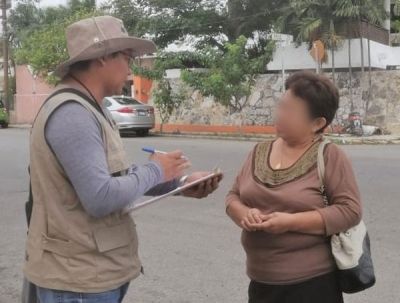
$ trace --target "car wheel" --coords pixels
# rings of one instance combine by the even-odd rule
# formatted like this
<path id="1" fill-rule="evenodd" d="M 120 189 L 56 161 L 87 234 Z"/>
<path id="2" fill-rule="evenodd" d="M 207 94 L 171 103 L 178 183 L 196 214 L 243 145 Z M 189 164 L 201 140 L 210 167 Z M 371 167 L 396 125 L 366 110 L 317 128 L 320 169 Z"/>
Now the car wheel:
<path id="1" fill-rule="evenodd" d="M 136 134 L 141 137 L 143 137 L 148 136 L 149 132 L 149 130 L 147 129 L 143 130 L 140 130 L 136 131 Z"/>

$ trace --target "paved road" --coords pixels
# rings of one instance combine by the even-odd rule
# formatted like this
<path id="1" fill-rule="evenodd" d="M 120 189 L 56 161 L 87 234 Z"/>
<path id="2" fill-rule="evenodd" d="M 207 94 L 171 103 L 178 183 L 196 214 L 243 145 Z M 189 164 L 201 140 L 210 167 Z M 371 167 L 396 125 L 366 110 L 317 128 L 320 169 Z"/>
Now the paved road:
<path id="1" fill-rule="evenodd" d="M 246 302 L 247 278 L 244 273 L 244 256 L 239 240 L 239 229 L 232 224 L 224 214 L 224 196 L 245 156 L 254 144 L 250 142 L 181 139 L 148 137 L 150 138 L 125 138 L 124 142 L 132 160 L 142 164 L 147 157 L 139 149 L 143 146 L 155 146 L 160 149 L 169 150 L 177 148 L 183 149 L 193 162 L 194 167 L 201 169 L 209 169 L 217 164 L 226 171 L 226 177 L 220 189 L 212 196 L 201 201 L 175 197 L 139 211 L 135 214 L 140 238 L 140 252 L 145 268 L 145 275 L 132 283 L 127 297 L 126 302 L 143 303 L 153 302 L 178 303 L 188 302 L 201 303 L 233 303 Z M 376 287 L 364 293 L 347 297 L 346 303 L 400 303 L 400 241 L 398 220 L 400 213 L 400 146 L 346 146 L 344 148 L 352 158 L 364 198 L 365 216 L 371 235 L 378 281 Z M 27 195 L 28 131 L 15 129 L 0 130 L 0 303 L 18 302 L 26 231 L 23 205 Z"/>

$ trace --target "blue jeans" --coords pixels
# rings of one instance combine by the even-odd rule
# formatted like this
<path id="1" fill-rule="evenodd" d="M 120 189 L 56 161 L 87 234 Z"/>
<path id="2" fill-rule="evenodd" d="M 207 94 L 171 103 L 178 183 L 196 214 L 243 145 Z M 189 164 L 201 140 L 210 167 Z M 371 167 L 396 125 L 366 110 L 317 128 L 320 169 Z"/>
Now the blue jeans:
<path id="1" fill-rule="evenodd" d="M 116 289 L 104 292 L 98 293 L 78 293 L 65 291 L 55 290 L 43 288 L 37 286 L 37 296 L 40 303 L 121 303 L 129 287 L 129 283 L 127 283 L 122 286 Z"/>

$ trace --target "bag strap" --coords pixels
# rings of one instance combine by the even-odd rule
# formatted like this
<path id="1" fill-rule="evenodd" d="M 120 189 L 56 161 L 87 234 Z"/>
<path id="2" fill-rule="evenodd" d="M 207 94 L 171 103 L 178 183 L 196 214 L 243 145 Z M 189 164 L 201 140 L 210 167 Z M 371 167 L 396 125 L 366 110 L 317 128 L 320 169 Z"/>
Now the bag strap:
<path id="1" fill-rule="evenodd" d="M 320 183 L 320 192 L 323 197 L 324 202 L 325 206 L 329 206 L 328 198 L 326 193 L 325 182 L 325 165 L 324 152 L 326 145 L 330 143 L 330 141 L 326 139 L 323 139 L 319 146 L 318 150 L 317 161 L 317 170 Z"/>

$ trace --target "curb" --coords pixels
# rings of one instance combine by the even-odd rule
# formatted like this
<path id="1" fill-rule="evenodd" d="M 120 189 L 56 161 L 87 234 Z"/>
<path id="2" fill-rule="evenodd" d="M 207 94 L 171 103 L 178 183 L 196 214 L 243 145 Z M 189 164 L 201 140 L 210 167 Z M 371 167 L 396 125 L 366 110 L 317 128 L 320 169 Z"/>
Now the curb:
<path id="1" fill-rule="evenodd" d="M 179 138 L 196 139 L 219 140 L 238 141 L 259 142 L 268 139 L 274 138 L 274 135 L 253 135 L 239 134 L 235 135 L 227 134 L 221 134 L 207 133 L 203 134 L 199 133 L 180 133 L 182 134 L 167 133 L 151 132 L 150 135 L 157 137 L 170 137 Z M 400 145 L 400 135 L 385 136 L 355 137 L 350 136 L 346 135 L 327 135 L 326 138 L 339 145 Z M 8 128 L 21 129 L 30 129 L 32 125 L 26 124 L 10 124 Z"/>
<path id="2" fill-rule="evenodd" d="M 332 138 L 328 137 L 331 141 L 339 145 L 400 145 L 400 138 L 396 137 L 392 139 L 372 139 L 364 138 L 344 139 Z"/>
<path id="3" fill-rule="evenodd" d="M 151 132 L 150 135 L 157 137 L 169 137 L 178 138 L 199 139 L 216 140 L 239 141 L 243 141 L 258 142 L 269 139 L 276 137 L 273 135 L 256 135 L 258 136 L 241 134 L 236 135 L 226 134 L 214 134 L 186 133 L 177 134 L 171 133 L 167 133 Z"/>
<path id="4" fill-rule="evenodd" d="M 208 134 L 180 134 L 164 133 L 152 132 L 151 135 L 158 137 L 167 137 L 182 138 L 197 139 L 220 140 L 236 141 L 240 141 L 259 142 L 268 139 L 274 138 L 274 135 L 254 136 L 247 136 L 243 135 L 233 136 L 228 135 Z M 326 138 L 336 144 L 341 145 L 400 145 L 400 136 L 394 136 L 382 138 L 376 137 L 357 137 L 345 136 L 341 137 L 335 136 L 331 136 L 327 135 Z"/>
<path id="5" fill-rule="evenodd" d="M 9 124 L 9 128 L 22 129 L 29 129 L 33 126 L 29 124 Z"/>

